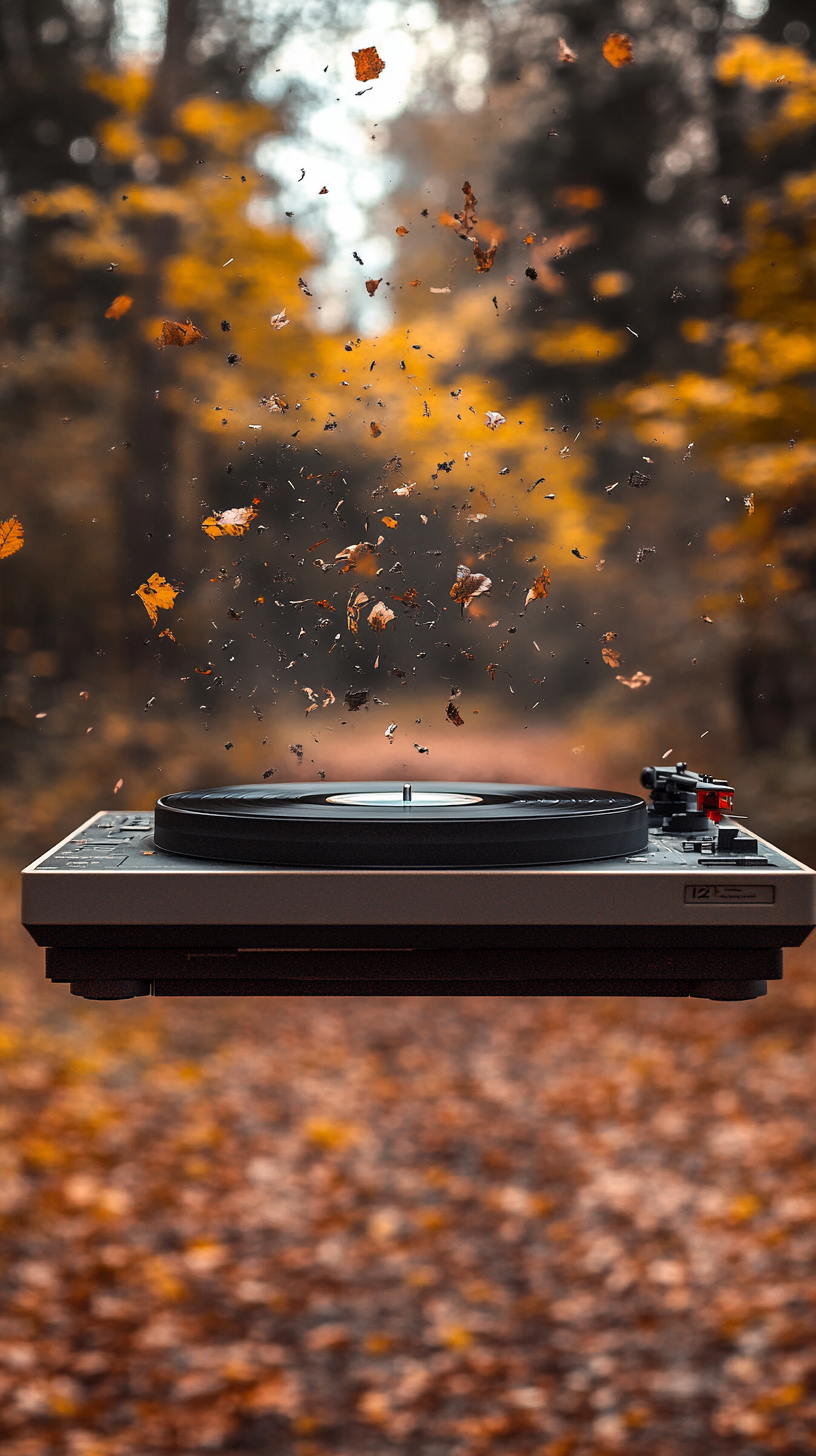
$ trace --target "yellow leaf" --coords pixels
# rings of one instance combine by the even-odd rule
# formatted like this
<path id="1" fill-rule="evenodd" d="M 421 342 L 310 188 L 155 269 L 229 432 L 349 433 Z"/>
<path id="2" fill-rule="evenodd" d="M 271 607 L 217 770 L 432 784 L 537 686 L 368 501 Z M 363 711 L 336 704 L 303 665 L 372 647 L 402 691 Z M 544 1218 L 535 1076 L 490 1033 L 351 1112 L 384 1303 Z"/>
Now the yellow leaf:
<path id="1" fill-rule="evenodd" d="M 158 609 L 171 609 L 178 594 L 178 589 L 169 584 L 159 573 L 153 573 L 148 580 L 139 587 L 135 593 L 142 601 L 152 623 L 156 625 L 158 614 Z"/>
<path id="2" fill-rule="evenodd" d="M 396 528 L 398 524 L 397 520 L 389 516 L 382 516 L 382 524 L 383 524 L 391 528 Z"/>
<path id="3" fill-rule="evenodd" d="M 3 559 L 17 552 L 24 545 L 24 533 L 22 525 L 15 515 L 0 523 L 0 559 Z"/>
<path id="4" fill-rule="evenodd" d="M 258 513 L 253 506 L 234 508 L 219 512 L 214 512 L 202 522 L 202 530 L 212 538 L 223 536 L 241 536 L 245 534 L 250 523 L 254 520 Z"/>

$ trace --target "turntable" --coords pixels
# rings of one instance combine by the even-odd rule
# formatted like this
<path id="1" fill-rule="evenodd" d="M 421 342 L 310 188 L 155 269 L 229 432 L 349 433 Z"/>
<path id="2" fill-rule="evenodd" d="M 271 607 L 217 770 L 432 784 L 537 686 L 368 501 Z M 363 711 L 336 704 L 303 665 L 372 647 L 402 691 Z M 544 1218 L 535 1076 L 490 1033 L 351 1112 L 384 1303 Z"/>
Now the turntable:
<path id="1" fill-rule="evenodd" d="M 816 922 L 816 874 L 731 820 L 734 790 L 729 784 L 679 765 L 644 769 L 641 781 L 651 801 L 625 793 L 498 783 L 342 783 L 251 785 L 170 794 L 158 800 L 154 813 L 100 812 L 23 871 L 23 923 L 46 954 L 46 976 L 88 999 L 123 999 L 140 995 L 648 995 L 743 1000 L 766 994 L 768 980 L 782 979 L 782 948 L 801 944 Z"/>

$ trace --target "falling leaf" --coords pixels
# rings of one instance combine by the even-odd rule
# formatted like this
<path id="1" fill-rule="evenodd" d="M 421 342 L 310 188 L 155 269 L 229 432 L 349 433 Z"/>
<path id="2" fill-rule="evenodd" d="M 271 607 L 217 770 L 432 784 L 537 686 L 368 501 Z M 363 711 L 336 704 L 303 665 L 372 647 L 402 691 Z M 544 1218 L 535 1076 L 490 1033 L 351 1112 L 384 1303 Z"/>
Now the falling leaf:
<path id="1" fill-rule="evenodd" d="M 215 511 L 202 522 L 202 530 L 212 538 L 223 536 L 243 536 L 246 532 L 250 523 L 255 519 L 258 513 L 253 505 L 245 507 L 229 509 L 221 512 Z"/>
<path id="2" fill-rule="evenodd" d="M 474 257 L 476 261 L 476 272 L 483 273 L 488 271 L 492 268 L 498 247 L 498 241 L 494 237 L 486 250 L 483 250 L 478 242 L 475 243 L 473 251 Z"/>
<path id="3" fill-rule="evenodd" d="M 287 325 L 290 321 L 287 317 L 285 307 L 282 311 L 271 316 L 270 321 L 273 328 L 278 331 Z"/>
<path id="4" fill-rule="evenodd" d="M 629 485 L 635 488 L 641 488 L 650 482 L 652 478 L 651 475 L 643 473 L 638 470 L 634 470 L 628 477 L 628 481 Z"/>
<path id="5" fill-rule="evenodd" d="M 423 403 L 423 417 L 431 417 L 431 412 L 426 399 Z"/>
<path id="6" fill-rule="evenodd" d="M 171 629 L 169 627 L 164 629 L 160 632 L 159 637 L 161 638 L 168 637 L 171 641 L 176 642 L 176 639 Z"/>
<path id="7" fill-rule="evenodd" d="M 324 185 L 319 191 L 319 195 L 324 195 L 328 194 L 329 189 Z"/>
<path id="8" fill-rule="evenodd" d="M 452 290 L 448 285 L 444 287 L 431 287 L 429 291 L 433 294 L 450 294 Z"/>
<path id="9" fill-rule="evenodd" d="M 369 422 L 369 427 L 370 433 L 373 438 L 378 438 L 382 433 L 382 427 L 377 422 L 373 420 Z"/>
<path id="10" fill-rule="evenodd" d="M 581 553 L 578 548 L 572 548 L 571 553 L 575 557 L 580 560 L 584 560 L 588 558 Z"/>
<path id="11" fill-rule="evenodd" d="M 21 523 L 15 515 L 0 523 L 0 559 L 4 559 L 14 554 L 21 549 L 24 543 L 24 531 Z"/>
<path id="12" fill-rule="evenodd" d="M 395 230 L 397 235 L 401 237 L 408 236 L 409 230 L 403 226 L 398 226 Z"/>
<path id="13" fill-rule="evenodd" d="M 754 513 L 755 509 L 754 493 L 752 492 L 743 498 L 743 503 L 748 514 L 751 515 Z"/>
<path id="14" fill-rule="evenodd" d="M 370 46 L 352 52 L 355 68 L 355 80 L 363 82 L 376 80 L 386 66 L 379 56 L 376 46 Z"/>
<path id="15" fill-rule="evenodd" d="M 365 282 L 365 286 L 369 296 L 374 296 L 382 279 L 381 278 L 376 280 L 372 279 L 367 279 Z"/>
<path id="16" fill-rule="evenodd" d="M 461 716 L 452 698 L 448 703 L 445 710 L 446 719 L 455 726 L 464 726 L 464 720 Z"/>
<path id="17" fill-rule="evenodd" d="M 262 396 L 260 402 L 262 406 L 268 408 L 269 413 L 285 413 L 289 408 L 288 402 L 282 397 L 275 393 L 268 397 Z"/>
<path id="18" fill-rule="evenodd" d="M 626 33 L 614 32 L 609 34 L 602 48 L 602 53 L 605 59 L 616 69 L 632 63 L 634 59 L 631 39 Z"/>
<path id="19" fill-rule="evenodd" d="M 368 703 L 370 696 L 368 689 L 348 690 L 344 696 L 344 703 L 349 712 L 357 712 Z"/>
<path id="20" fill-rule="evenodd" d="M 409 286 L 415 288 L 421 285 L 421 279 L 415 279 L 413 280 L 409 280 Z"/>
<path id="21" fill-rule="evenodd" d="M 342 567 L 341 574 L 357 567 L 358 562 L 364 557 L 373 552 L 373 546 L 368 542 L 360 542 L 345 548 L 336 554 L 335 560 L 347 563 Z"/>
<path id="22" fill-rule="evenodd" d="M 506 417 L 496 411 L 486 411 L 485 423 L 488 428 L 494 431 L 501 425 L 506 422 Z"/>
<path id="23" fill-rule="evenodd" d="M 559 50 L 557 59 L 559 63 L 573 63 L 577 61 L 578 57 L 577 53 L 570 48 L 562 37 L 559 37 Z"/>
<path id="24" fill-rule="evenodd" d="M 390 743 L 393 741 L 393 736 L 398 726 L 397 722 L 391 722 L 383 733 L 388 738 Z"/>
<path id="25" fill-rule="evenodd" d="M 306 282 L 300 276 L 298 279 L 298 287 L 305 295 L 311 297 L 313 296 Z"/>
<path id="26" fill-rule="evenodd" d="M 469 568 L 465 565 L 458 565 L 457 570 L 457 579 L 450 591 L 450 597 L 459 604 L 463 615 L 465 609 L 475 597 L 489 592 L 492 585 L 491 579 L 483 574 L 477 573 L 471 573 Z"/>
<path id="27" fill-rule="evenodd" d="M 392 528 L 396 528 L 398 525 L 398 521 L 390 516 L 383 516 L 381 519 L 383 525 Z"/>
<path id="28" fill-rule="evenodd" d="M 602 657 L 604 662 L 611 668 L 617 668 L 620 664 L 621 653 L 617 650 L 606 646 L 602 648 Z"/>
<path id="29" fill-rule="evenodd" d="M 171 345 L 181 347 L 193 345 L 205 337 L 188 319 L 185 323 L 163 320 L 161 334 L 156 342 L 160 350 Z"/>
<path id="30" fill-rule="evenodd" d="M 708 624 L 713 624 L 713 619 L 706 615 L 701 616 L 702 621 Z"/>
<path id="31" fill-rule="evenodd" d="M 110 319 L 117 320 L 124 316 L 130 309 L 133 303 L 133 298 L 125 294 L 121 294 L 116 296 L 105 312 L 105 318 Z"/>
<path id="32" fill-rule="evenodd" d="M 642 671 L 638 670 L 630 679 L 620 675 L 616 676 L 616 681 L 633 690 L 637 690 L 650 684 L 652 679 L 650 675 L 646 675 Z"/>
<path id="33" fill-rule="evenodd" d="M 478 221 L 476 214 L 477 201 L 470 183 L 465 181 L 462 186 L 462 191 L 465 197 L 465 205 L 462 213 L 458 215 L 458 220 L 465 233 L 470 233 Z"/>
<path id="34" fill-rule="evenodd" d="M 551 580 L 548 568 L 543 567 L 541 572 L 527 592 L 524 605 L 527 606 L 532 600 L 546 598 L 548 594 L 548 589 Z"/>
<path id="35" fill-rule="evenodd" d="M 416 486 L 416 482 L 404 483 L 401 486 L 394 488 L 393 493 L 399 497 L 407 497 L 412 494 Z"/>
<path id="36" fill-rule="evenodd" d="M 118 793 L 123 787 L 124 783 L 123 778 L 119 778 L 116 783 L 113 790 L 114 794 Z"/>
<path id="37" fill-rule="evenodd" d="M 394 620 L 395 614 L 384 602 L 380 601 L 373 606 L 368 618 L 369 626 L 375 631 L 383 631 L 390 621 Z"/>
<path id="38" fill-rule="evenodd" d="M 157 573 L 153 573 L 146 582 L 139 586 L 135 593 L 142 601 L 153 625 L 157 623 L 158 609 L 168 610 L 173 607 L 179 588 L 174 588 L 164 577 Z"/>

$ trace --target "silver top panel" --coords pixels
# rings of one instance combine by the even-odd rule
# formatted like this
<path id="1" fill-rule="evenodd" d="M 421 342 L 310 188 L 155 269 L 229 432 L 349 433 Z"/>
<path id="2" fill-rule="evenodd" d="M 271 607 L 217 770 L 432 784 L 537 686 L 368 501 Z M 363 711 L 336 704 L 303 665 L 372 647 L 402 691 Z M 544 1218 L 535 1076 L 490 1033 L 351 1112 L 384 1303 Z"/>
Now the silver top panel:
<path id="1" fill-rule="evenodd" d="M 285 869 L 183 858 L 156 849 L 151 838 L 153 813 L 100 812 L 23 871 L 23 922 L 30 925 L 340 925 L 344 924 L 421 925 L 489 924 L 494 925 L 807 925 L 816 923 L 816 873 L 760 839 L 760 864 L 729 865 L 683 849 L 681 840 L 652 833 L 647 850 L 630 858 L 513 869 Z"/>

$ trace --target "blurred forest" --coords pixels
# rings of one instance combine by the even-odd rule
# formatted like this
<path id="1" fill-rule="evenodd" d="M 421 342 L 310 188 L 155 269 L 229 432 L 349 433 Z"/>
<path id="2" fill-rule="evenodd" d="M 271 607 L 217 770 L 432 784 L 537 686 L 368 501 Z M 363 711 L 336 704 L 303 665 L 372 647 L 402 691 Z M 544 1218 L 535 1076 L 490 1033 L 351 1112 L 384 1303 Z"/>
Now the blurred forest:
<path id="1" fill-rule="evenodd" d="M 814 759 L 814 277 L 816 72 L 800 12 L 781 0 L 735 0 L 724 7 L 665 0 L 567 6 L 463 4 L 256 6 L 249 0 L 169 0 L 169 6 L 9 1 L 2 14 L 4 519 L 18 517 L 26 545 L 2 562 L 4 795 L 16 861 L 105 802 L 144 807 L 162 790 L 272 776 L 488 776 L 633 787 L 641 764 L 668 754 L 737 780 L 741 811 L 796 850 L 809 846 Z M 459 564 L 491 576 L 493 588 L 460 613 L 449 595 Z M 153 625 L 137 592 L 155 574 L 179 592 Z M 355 81 L 351 50 L 376 42 L 386 70 L 367 85 Z M 191 322 L 205 336 L 191 347 L 156 348 L 163 321 Z M 612 24 L 632 37 L 633 63 L 616 68 L 601 53 Z M 205 519 L 235 509 L 248 517 L 227 536 L 201 531 Z M 458 222 L 466 181 L 476 194 L 475 224 Z M 366 691 L 367 706 L 350 715 L 344 694 Z M 524 601 L 545 567 L 550 594 Z"/>
<path id="2" fill-rule="evenodd" d="M 642 763 L 680 757 L 737 783 L 737 809 L 792 850 L 814 854 L 816 542 L 816 156 L 816 79 L 809 9 L 791 0 L 565 0 L 560 4 L 392 0 L 1 0 L 0 9 L 3 504 L 0 533 L 4 897 L 0 922 L 0 1445 L 4 1456 L 189 1456 L 202 1450 L 282 1456 L 807 1456 L 816 1410 L 813 949 L 788 956 L 785 982 L 755 1004 L 579 998 L 283 998 L 85 1004 L 42 982 L 42 956 L 19 930 L 14 869 L 102 806 L 148 807 L 159 792 L 210 783 L 333 776 L 484 777 L 634 788 Z M 451 595 L 459 566 L 493 581 L 489 593 Z M 374 45 L 385 70 L 358 82 L 351 54 Z M 630 36 L 632 63 L 613 65 L 603 51 L 611 31 Z"/>

